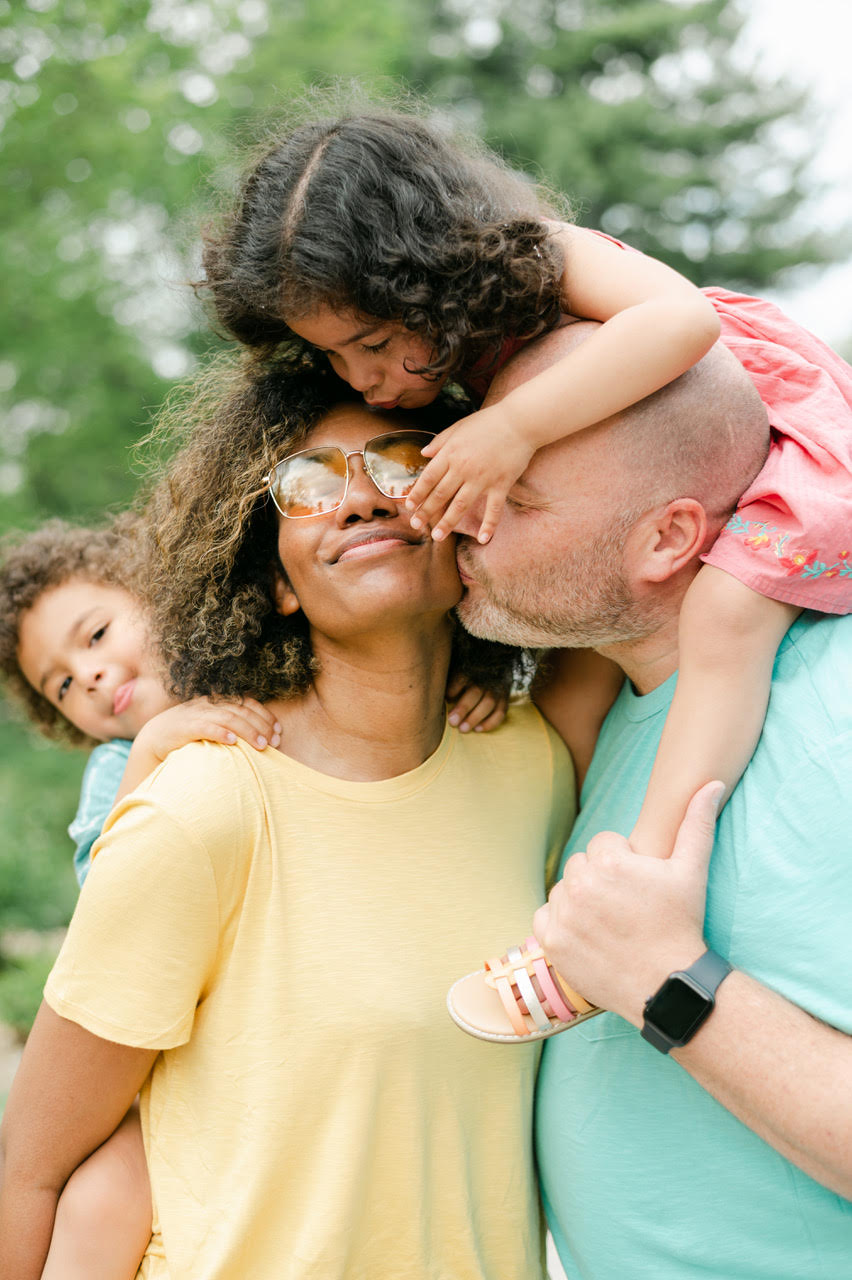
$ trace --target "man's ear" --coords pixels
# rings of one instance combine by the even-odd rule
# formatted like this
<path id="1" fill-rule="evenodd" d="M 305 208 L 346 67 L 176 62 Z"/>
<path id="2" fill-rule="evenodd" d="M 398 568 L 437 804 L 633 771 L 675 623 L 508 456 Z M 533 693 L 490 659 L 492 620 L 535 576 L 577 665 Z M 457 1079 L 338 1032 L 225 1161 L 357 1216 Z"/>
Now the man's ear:
<path id="1" fill-rule="evenodd" d="M 298 612 L 301 606 L 287 579 L 280 570 L 275 570 L 273 581 L 273 595 L 277 611 L 283 616 L 290 616 Z"/>
<path id="2" fill-rule="evenodd" d="M 705 548 L 707 537 L 707 518 L 703 505 L 693 498 L 676 499 L 663 508 L 648 514 L 635 528 L 636 544 L 633 548 L 635 571 L 644 581 L 661 583 L 670 579 L 697 557 Z"/>

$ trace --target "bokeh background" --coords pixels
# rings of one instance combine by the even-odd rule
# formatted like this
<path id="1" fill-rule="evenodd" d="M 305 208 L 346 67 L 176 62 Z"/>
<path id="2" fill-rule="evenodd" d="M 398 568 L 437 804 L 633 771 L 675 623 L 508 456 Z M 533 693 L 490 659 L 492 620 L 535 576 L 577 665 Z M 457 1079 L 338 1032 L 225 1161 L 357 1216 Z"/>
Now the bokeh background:
<path id="1" fill-rule="evenodd" d="M 219 342 L 187 283 L 197 276 L 198 228 L 233 180 L 236 156 L 310 86 L 357 78 L 377 94 L 409 87 L 428 96 L 433 111 L 457 115 L 520 168 L 569 194 L 581 223 L 602 228 L 668 261 L 699 284 L 721 284 L 770 295 L 850 357 L 852 322 L 847 301 L 852 283 L 852 172 L 847 59 L 851 21 L 846 0 L 568 0 L 0 0 L 0 200 L 2 204 L 0 347 L 0 531 L 33 527 L 52 514 L 86 522 L 120 508 L 135 492 L 140 465 L 133 450 L 173 382 L 189 373 Z M 66 827 L 75 810 L 84 756 L 39 741 L 0 700 L 0 1020 L 9 1044 L 26 1034 L 59 935 L 77 896 Z"/>

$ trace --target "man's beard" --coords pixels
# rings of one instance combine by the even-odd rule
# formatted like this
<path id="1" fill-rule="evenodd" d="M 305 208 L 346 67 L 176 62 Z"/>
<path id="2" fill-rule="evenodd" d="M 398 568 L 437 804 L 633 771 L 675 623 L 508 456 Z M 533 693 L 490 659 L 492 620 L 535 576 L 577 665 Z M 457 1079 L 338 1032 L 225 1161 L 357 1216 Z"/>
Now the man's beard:
<path id="1" fill-rule="evenodd" d="M 633 596 L 622 570 L 624 542 L 628 526 L 611 530 L 607 537 L 566 551 L 556 562 L 531 564 L 523 577 L 495 580 L 486 575 L 465 542 L 459 545 L 459 562 L 474 576 L 482 594 L 475 598 L 466 593 L 456 610 L 464 627 L 478 637 L 526 647 L 601 648 L 638 639 L 654 630 L 656 619 Z"/>

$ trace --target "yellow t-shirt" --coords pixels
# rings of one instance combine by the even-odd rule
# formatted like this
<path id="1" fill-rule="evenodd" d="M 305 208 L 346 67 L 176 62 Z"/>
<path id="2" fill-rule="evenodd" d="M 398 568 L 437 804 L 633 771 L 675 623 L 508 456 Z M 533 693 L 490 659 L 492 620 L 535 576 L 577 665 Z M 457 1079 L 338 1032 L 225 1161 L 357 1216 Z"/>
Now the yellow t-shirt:
<path id="1" fill-rule="evenodd" d="M 575 811 L 573 773 L 566 750 L 535 710 L 525 705 L 494 733 L 462 735 L 447 729 L 437 751 L 413 772 L 379 782 L 351 782 L 321 774 L 275 751 L 197 742 L 179 750 L 114 812 L 44 995 L 56 1013 L 115 1043 L 162 1049 L 142 1096 L 142 1118 L 158 1226 L 140 1275 L 157 1280 L 524 1280 L 545 1275 L 532 1152 L 532 1109 L 537 1047 L 499 1048 L 468 1037 L 449 1020 L 444 1001 L 451 982 L 528 933 L 533 912 L 543 899 L 545 857 L 563 846 Z"/>

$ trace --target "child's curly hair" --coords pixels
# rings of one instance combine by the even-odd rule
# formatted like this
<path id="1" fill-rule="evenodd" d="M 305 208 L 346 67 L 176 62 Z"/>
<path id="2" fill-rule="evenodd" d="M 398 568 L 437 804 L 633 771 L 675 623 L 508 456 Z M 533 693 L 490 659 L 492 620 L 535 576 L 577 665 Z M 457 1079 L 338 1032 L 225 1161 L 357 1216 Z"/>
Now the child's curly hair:
<path id="1" fill-rule="evenodd" d="M 164 439 L 179 439 L 183 443 L 147 507 L 152 553 L 147 588 L 153 630 L 168 666 L 173 691 L 180 698 L 251 693 L 260 699 L 303 694 L 310 686 L 316 669 L 307 621 L 301 612 L 285 618 L 276 610 L 274 587 L 281 570 L 277 554 L 277 513 L 261 479 L 337 404 L 363 401 L 320 359 L 290 345 L 269 358 L 221 356 L 172 398 L 161 416 L 157 434 Z M 459 625 L 454 638 L 453 669 L 493 692 L 507 690 L 522 665 L 521 651 L 468 636 Z M 444 398 L 409 418 L 416 427 L 440 431 L 465 410 Z"/>
<path id="2" fill-rule="evenodd" d="M 423 338 L 433 353 L 428 365 L 410 370 L 438 380 L 445 375 L 489 372 L 506 338 L 533 339 L 554 326 L 559 318 L 562 257 L 542 219 L 554 215 L 538 188 L 472 140 L 449 136 L 436 124 L 409 113 L 372 108 L 328 116 L 327 95 L 318 95 L 327 114 L 316 119 L 315 95 L 308 100 L 308 118 L 253 155 L 235 202 L 217 232 L 209 228 L 205 236 L 203 288 L 210 293 L 220 322 L 230 334 L 248 346 L 273 346 L 293 336 L 284 317 L 304 315 L 321 305 L 400 323 Z"/>
<path id="3" fill-rule="evenodd" d="M 22 619 L 44 593 L 73 579 L 118 586 L 138 595 L 143 562 L 139 517 L 128 511 L 106 526 L 97 528 L 78 527 L 58 519 L 50 521 L 32 533 L 10 535 L 3 540 L 0 570 L 0 672 L 5 686 L 38 729 L 47 737 L 79 745 L 92 745 L 94 741 L 68 722 L 57 708 L 27 681 L 20 668 L 18 654 Z"/>

